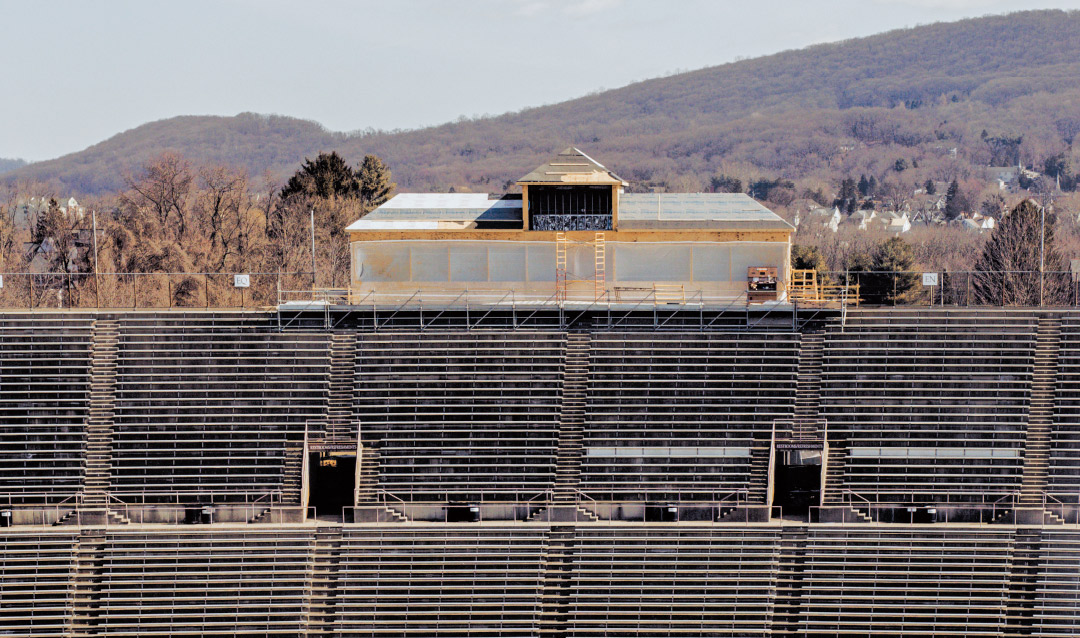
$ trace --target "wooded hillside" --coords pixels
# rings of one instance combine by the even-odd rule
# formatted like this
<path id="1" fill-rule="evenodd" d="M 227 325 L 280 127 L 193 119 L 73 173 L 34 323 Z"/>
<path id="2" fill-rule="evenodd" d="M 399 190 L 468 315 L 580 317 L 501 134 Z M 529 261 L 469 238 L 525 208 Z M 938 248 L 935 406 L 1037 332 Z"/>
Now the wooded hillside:
<path id="1" fill-rule="evenodd" d="M 1038 11 L 924 26 L 728 64 L 639 83 L 570 101 L 499 116 L 406 132 L 332 133 L 315 123 L 285 117 L 244 114 L 233 117 L 180 117 L 143 125 L 75 154 L 13 170 L 0 179 L 48 181 L 57 194 L 99 193 L 123 188 L 123 177 L 164 150 L 174 150 L 195 162 L 241 166 L 253 177 L 268 170 L 279 178 L 289 175 L 303 159 L 323 150 L 336 150 L 352 163 L 373 152 L 392 166 L 401 190 L 470 190 L 496 192 L 568 143 L 579 146 L 642 189 L 709 190 L 716 176 L 734 176 L 746 183 L 761 178 L 795 180 L 792 197 L 818 190 L 830 198 L 845 176 L 873 175 L 878 182 L 906 188 L 931 180 L 969 182 L 983 179 L 981 165 L 1022 162 L 1040 170 L 1047 158 L 1064 153 L 1072 156 L 1072 142 L 1080 124 L 1080 12 Z"/>

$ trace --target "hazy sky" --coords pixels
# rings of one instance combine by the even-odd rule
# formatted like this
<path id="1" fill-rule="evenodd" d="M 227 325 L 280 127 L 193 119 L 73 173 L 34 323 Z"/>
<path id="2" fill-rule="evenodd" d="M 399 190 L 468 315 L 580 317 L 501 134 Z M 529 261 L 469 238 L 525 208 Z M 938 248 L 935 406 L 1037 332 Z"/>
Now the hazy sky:
<path id="1" fill-rule="evenodd" d="M 558 101 L 652 77 L 810 45 L 938 21 L 1035 8 L 1080 8 L 1080 0 L 381 0 L 375 2 L 331 0 L 97 0 L 0 0 L 3 54 L 0 63 L 0 156 L 40 160 L 75 151 L 146 122 L 183 114 L 276 113 L 316 120 L 333 130 L 411 128 L 453 120 L 461 115 L 492 114 Z"/>

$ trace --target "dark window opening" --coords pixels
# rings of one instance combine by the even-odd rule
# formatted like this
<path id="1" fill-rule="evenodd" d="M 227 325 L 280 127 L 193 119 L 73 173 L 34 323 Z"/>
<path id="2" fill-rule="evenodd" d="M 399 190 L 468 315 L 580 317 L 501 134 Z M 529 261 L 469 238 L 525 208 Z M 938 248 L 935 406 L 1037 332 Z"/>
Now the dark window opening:
<path id="1" fill-rule="evenodd" d="M 530 186 L 528 195 L 529 203 L 530 230 L 612 230 L 612 188 L 608 186 Z"/>

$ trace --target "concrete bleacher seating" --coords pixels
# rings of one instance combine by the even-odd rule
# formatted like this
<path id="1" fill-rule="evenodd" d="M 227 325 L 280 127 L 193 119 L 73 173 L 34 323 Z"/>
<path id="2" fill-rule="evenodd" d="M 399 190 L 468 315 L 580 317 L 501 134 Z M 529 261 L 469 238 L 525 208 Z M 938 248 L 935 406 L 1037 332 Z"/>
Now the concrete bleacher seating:
<path id="1" fill-rule="evenodd" d="M 75 531 L 3 530 L 0 534 L 0 636 L 69 637 L 72 618 L 74 590 L 74 573 L 78 535 Z"/>
<path id="2" fill-rule="evenodd" d="M 567 596 L 566 634 L 572 636 L 768 636 L 776 594 L 780 526 L 746 526 L 742 527 L 654 525 L 616 525 L 612 526 L 582 526 L 575 530 L 571 552 L 572 568 Z"/>
<path id="3" fill-rule="evenodd" d="M 842 485 L 831 485 L 826 499 L 840 499 L 848 489 L 862 504 L 990 503 L 1016 495 L 1021 487 L 1037 321 L 1032 313 L 993 312 L 933 312 L 892 309 L 850 312 L 845 325 L 830 325 L 824 355 L 821 394 L 821 415 L 828 421 L 829 445 L 844 455 Z"/>
<path id="4" fill-rule="evenodd" d="M 0 505 L 35 503 L 53 503 L 70 498 L 80 492 L 83 480 L 90 384 L 90 338 L 93 319 L 83 315 L 6 315 L 0 316 Z"/>
<path id="5" fill-rule="evenodd" d="M 1065 317 L 1062 322 L 1054 420 L 1051 436 L 1047 492 L 1056 500 L 1072 505 L 1080 505 L 1080 318 L 1074 315 Z"/>
<path id="6" fill-rule="evenodd" d="M 565 352 L 565 333 L 534 332 L 486 332 L 464 333 L 442 331 L 419 333 L 360 333 L 357 348 L 357 396 L 362 444 L 378 450 L 380 487 L 397 499 L 416 502 L 481 501 L 527 501 L 551 489 L 554 478 L 554 454 L 560 410 L 562 369 Z"/>
<path id="7" fill-rule="evenodd" d="M 307 422 L 325 417 L 329 363 L 327 335 L 302 332 L 278 332 L 259 317 L 169 318 L 135 316 L 121 320 L 117 366 L 111 489 L 115 498 L 129 503 L 202 503 L 253 500 L 285 489 L 283 478 L 286 453 L 289 448 L 302 449 Z"/>
<path id="8" fill-rule="evenodd" d="M 693 504 L 741 494 L 753 505 L 767 502 L 772 424 L 802 417 L 826 424 L 831 455 L 840 452 L 839 479 L 826 485 L 826 501 L 856 493 L 860 504 L 903 512 L 905 504 L 967 511 L 1025 490 L 1080 505 L 1080 314 L 1059 312 L 1060 353 L 1038 378 L 1055 379 L 1046 429 L 1048 475 L 1032 471 L 1031 416 L 1045 311 L 858 310 L 825 323 L 820 371 L 800 368 L 801 335 L 781 326 L 744 330 L 601 330 L 583 320 L 566 332 L 451 329 L 313 330 L 313 321 L 280 327 L 274 313 L 159 312 L 76 313 L 0 314 L 0 516 L 14 508 L 15 528 L 0 528 L 0 636 L 836 636 L 1080 636 L 1080 530 L 1053 517 L 985 516 L 985 523 L 918 524 L 927 508 L 905 515 L 812 524 L 781 508 L 758 507 L 771 522 L 737 522 L 736 508 L 715 507 L 717 522 Z M 397 517 L 365 518 L 310 513 L 303 524 L 251 502 L 264 494 L 301 489 L 300 471 L 286 476 L 310 422 L 326 423 L 336 409 L 335 440 L 361 444 L 359 483 L 406 503 Z M 487 503 L 479 522 L 433 522 L 413 514 L 459 501 Z M 70 508 L 95 468 L 103 473 L 114 512 Z M 179 525 L 181 516 L 118 517 L 213 502 L 213 524 Z M 507 516 L 502 505 L 560 492 L 559 467 L 567 500 L 534 504 Z M 96 418 L 108 460 L 84 470 Z M 109 344 L 116 329 L 115 360 L 94 354 L 92 339 Z M 93 383 L 101 366 L 116 368 L 115 384 Z M 330 377 L 344 369 L 354 372 L 331 389 Z M 658 522 L 656 513 L 673 511 L 680 522 Z M 643 507 L 676 500 L 685 507 Z"/>
<path id="9" fill-rule="evenodd" d="M 109 531 L 101 551 L 100 585 L 94 592 L 97 599 L 97 622 L 103 634 L 114 636 L 183 636 L 234 635 L 240 629 L 243 635 L 301 635 L 306 624 L 315 529 L 293 527 L 273 529 L 207 530 L 173 529 Z"/>
<path id="10" fill-rule="evenodd" d="M 825 635 L 839 637 L 897 636 L 1000 636 L 1005 628 L 1012 536 L 1012 530 L 977 528 L 893 527 L 877 526 L 811 527 L 808 538 L 804 582 L 805 593 L 800 631 L 804 635 Z"/>
<path id="11" fill-rule="evenodd" d="M 479 526 L 431 525 L 416 527 L 403 526 L 344 528 L 340 551 L 338 617 L 332 630 L 338 636 L 517 636 L 534 635 L 541 620 L 543 557 L 547 529 L 539 526 Z"/>
<path id="12" fill-rule="evenodd" d="M 765 478 L 773 420 L 791 417 L 794 409 L 799 339 L 796 333 L 763 332 L 699 333 L 598 332 L 593 336 L 586 415 L 581 490 L 596 501 L 716 501 L 742 493 L 741 499 L 764 503 Z M 758 463 L 758 484 L 753 483 L 751 467 Z"/>
<path id="13" fill-rule="evenodd" d="M 1080 547 L 1080 533 L 1074 529 L 1066 530 L 1044 529 L 1039 532 L 1040 540 L 1037 552 L 1038 560 L 1041 568 L 1036 578 L 1035 595 L 1031 636 L 1080 636 Z"/>

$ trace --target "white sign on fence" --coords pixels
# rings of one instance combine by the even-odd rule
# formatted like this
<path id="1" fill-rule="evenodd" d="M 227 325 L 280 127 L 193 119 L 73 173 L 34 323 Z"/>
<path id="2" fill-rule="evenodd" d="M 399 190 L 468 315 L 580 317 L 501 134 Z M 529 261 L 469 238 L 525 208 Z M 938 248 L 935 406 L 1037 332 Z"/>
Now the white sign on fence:
<path id="1" fill-rule="evenodd" d="M 922 273 L 922 284 L 925 286 L 938 286 L 938 273 Z"/>
<path id="2" fill-rule="evenodd" d="M 250 287 L 250 275 L 246 274 L 234 274 L 234 287 L 239 288 L 246 288 Z"/>

